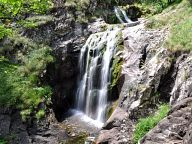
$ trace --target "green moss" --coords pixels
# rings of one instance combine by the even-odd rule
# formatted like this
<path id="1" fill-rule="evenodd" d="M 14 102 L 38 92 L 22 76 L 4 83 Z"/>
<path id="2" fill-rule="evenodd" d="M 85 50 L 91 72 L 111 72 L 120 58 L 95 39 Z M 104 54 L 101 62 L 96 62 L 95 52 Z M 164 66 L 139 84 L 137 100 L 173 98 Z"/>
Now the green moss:
<path id="1" fill-rule="evenodd" d="M 0 144 L 8 144 L 7 141 L 1 138 L 0 139 Z"/>
<path id="2" fill-rule="evenodd" d="M 39 110 L 36 114 L 36 118 L 39 120 L 45 117 L 45 111 L 46 110 L 43 109 Z"/>
<path id="3" fill-rule="evenodd" d="M 20 21 L 16 23 L 26 28 L 35 28 L 39 26 L 47 23 L 53 20 L 53 17 L 48 15 L 46 16 L 36 16 L 30 17 L 24 20 L 20 20 Z"/>
<path id="4" fill-rule="evenodd" d="M 0 105 L 7 106 L 5 107 L 11 106 L 18 107 L 21 111 L 21 115 L 25 121 L 31 114 L 35 114 L 38 110 L 38 105 L 41 103 L 50 104 L 51 97 L 52 91 L 50 87 L 42 85 L 40 79 L 44 74 L 46 68 L 49 63 L 53 62 L 53 58 L 51 54 L 51 49 L 47 46 L 41 44 L 37 44 L 26 38 L 19 35 L 16 35 L 19 37 L 13 36 L 10 38 L 13 44 L 10 44 L 11 49 L 5 49 L 8 51 L 15 51 L 15 61 L 20 62 L 16 64 L 11 63 L 7 58 L 1 57 L 0 62 L 0 82 L 5 85 L 0 85 Z M 23 49 L 19 50 L 15 49 L 14 45 L 18 45 Z"/>
<path id="5" fill-rule="evenodd" d="M 169 107 L 167 104 L 164 104 L 160 106 L 158 110 L 155 114 L 150 116 L 146 118 L 143 118 L 139 119 L 134 132 L 134 143 L 136 143 L 148 132 L 153 128 L 165 117 L 166 117 L 167 113 L 168 113 L 170 108 Z"/>
<path id="6" fill-rule="evenodd" d="M 119 79 L 121 75 L 122 64 L 123 62 L 121 58 L 117 58 L 113 61 L 112 72 L 112 77 L 111 88 L 115 86 L 117 83 L 117 82 Z"/>
<path id="7" fill-rule="evenodd" d="M 9 35 L 11 35 L 12 31 L 10 28 L 6 28 L 3 24 L 0 23 L 0 40 Z"/>
<path id="8" fill-rule="evenodd" d="M 111 116 L 115 109 L 118 105 L 118 102 L 120 101 L 117 100 L 111 104 L 107 109 L 107 112 L 106 116 L 107 114 L 107 119 Z"/>

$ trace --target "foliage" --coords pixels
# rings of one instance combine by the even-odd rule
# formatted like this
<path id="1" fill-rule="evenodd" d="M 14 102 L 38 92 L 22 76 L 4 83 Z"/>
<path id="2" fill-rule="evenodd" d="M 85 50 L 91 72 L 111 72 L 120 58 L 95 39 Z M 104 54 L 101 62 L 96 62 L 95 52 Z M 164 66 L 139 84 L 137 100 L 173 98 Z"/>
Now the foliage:
<path id="1" fill-rule="evenodd" d="M 151 14 L 153 15 L 161 12 L 166 8 L 171 5 L 175 3 L 178 3 L 182 1 L 183 0 L 138 0 L 138 2 L 137 0 L 138 4 L 144 13 L 145 14 Z"/>
<path id="2" fill-rule="evenodd" d="M 10 35 L 12 31 L 10 30 L 12 29 L 5 28 L 5 26 L 1 24 L 0 25 L 0 40 L 4 38 L 5 36 Z"/>
<path id="3" fill-rule="evenodd" d="M 160 106 L 158 110 L 155 114 L 150 116 L 146 118 L 143 118 L 139 119 L 134 132 L 134 143 L 136 143 L 148 132 L 153 128 L 166 116 L 169 111 L 169 106 L 166 104 L 164 104 Z"/>
<path id="4" fill-rule="evenodd" d="M 51 0 L 32 0 L 28 1 L 22 0 L 0 0 L 0 18 L 6 18 L 11 19 L 15 17 L 16 16 L 27 13 L 45 13 L 48 9 L 48 8 L 52 6 Z"/>
<path id="5" fill-rule="evenodd" d="M 65 6 L 75 8 L 78 10 L 80 10 L 87 9 L 88 5 L 89 7 L 90 1 L 91 0 L 66 0 L 65 5 Z"/>
<path id="6" fill-rule="evenodd" d="M 0 144 L 7 144 L 7 141 L 3 140 L 5 139 L 0 138 Z"/>
<path id="7" fill-rule="evenodd" d="M 43 118 L 45 115 L 45 111 L 46 110 L 42 109 L 40 110 L 36 113 L 36 117 L 38 120 Z"/>
<path id="8" fill-rule="evenodd" d="M 49 104 L 50 102 L 51 91 L 50 87 L 46 86 L 42 86 L 40 79 L 44 74 L 47 65 L 53 61 L 53 57 L 51 55 L 51 49 L 44 45 L 38 45 L 32 42 L 26 38 L 17 35 L 17 40 L 15 35 L 12 39 L 16 44 L 21 43 L 26 49 L 17 53 L 15 58 L 21 63 L 15 64 L 11 63 L 11 62 L 3 57 L 1 57 L 0 66 L 0 82 L 4 84 L 0 86 L 0 105 L 9 106 L 13 105 L 22 110 L 21 115 L 22 113 L 23 120 L 26 120 L 28 116 L 32 113 L 36 113 L 38 109 L 39 104 L 43 102 L 44 103 Z M 42 115 L 41 111 L 37 116 Z"/>
<path id="9" fill-rule="evenodd" d="M 192 30 L 192 8 L 189 2 L 184 0 L 183 2 L 177 5 L 174 5 L 164 10 L 162 14 L 154 16 L 151 19 L 147 26 L 150 28 L 158 28 L 167 27 L 167 25 L 170 29 L 170 34 L 165 46 L 174 51 L 177 50 L 191 50 L 192 46 L 192 40 L 191 42 L 192 33 L 191 28 Z"/>
<path id="10" fill-rule="evenodd" d="M 21 20 L 17 23 L 20 25 L 26 28 L 35 28 L 39 26 L 40 25 L 42 25 L 52 20 L 54 18 L 51 16 L 32 16 L 34 17 L 30 17 L 24 20 Z"/>

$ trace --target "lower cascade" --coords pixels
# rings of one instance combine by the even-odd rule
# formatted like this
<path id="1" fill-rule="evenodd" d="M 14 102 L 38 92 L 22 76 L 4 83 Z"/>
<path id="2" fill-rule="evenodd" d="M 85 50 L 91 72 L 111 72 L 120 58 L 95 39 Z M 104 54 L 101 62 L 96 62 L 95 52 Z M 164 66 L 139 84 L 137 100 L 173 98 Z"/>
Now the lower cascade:
<path id="1" fill-rule="evenodd" d="M 116 52 L 116 47 L 118 46 L 118 42 L 120 38 L 120 28 L 116 27 L 117 28 L 109 28 L 107 31 L 94 34 L 90 35 L 90 36 L 81 50 L 79 60 L 79 68 L 80 72 L 79 77 L 79 81 L 78 88 L 76 94 L 76 109 L 83 112 L 84 113 L 89 117 L 97 121 L 102 123 L 105 122 L 106 118 L 106 113 L 108 105 L 109 86 L 110 86 L 112 70 L 111 66 L 113 62 L 113 58 Z"/>

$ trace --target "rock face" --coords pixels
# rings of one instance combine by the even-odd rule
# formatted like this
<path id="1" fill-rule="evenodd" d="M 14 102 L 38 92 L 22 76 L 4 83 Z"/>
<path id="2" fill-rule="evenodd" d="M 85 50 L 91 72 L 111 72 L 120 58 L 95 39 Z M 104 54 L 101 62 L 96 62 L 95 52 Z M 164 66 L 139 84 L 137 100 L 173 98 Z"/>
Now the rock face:
<path id="1" fill-rule="evenodd" d="M 179 57 L 176 63 L 177 67 L 177 72 L 174 86 L 172 90 L 171 95 L 170 104 L 173 105 L 182 100 L 188 97 L 192 97 L 192 76 L 192 70 L 191 66 L 192 62 L 192 56 L 187 54 L 183 54 L 183 55 Z"/>
<path id="2" fill-rule="evenodd" d="M 0 108 L 0 137 L 6 138 L 10 144 L 56 144 L 63 141 L 67 139 L 67 134 L 65 130 L 59 127 L 59 126 L 56 122 L 53 115 L 52 116 L 50 112 L 50 115 L 46 117 L 48 118 L 43 120 L 38 122 L 38 121 L 32 118 L 27 122 L 23 122 L 21 118 L 20 113 L 18 110 L 12 109 Z"/>
<path id="3" fill-rule="evenodd" d="M 27 131 L 27 126 L 23 123 L 19 114 L 19 111 L 11 109 L 4 108 L 0 108 L 0 137 L 2 137 L 4 138 L 8 136 L 9 142 L 11 144 L 19 143 L 24 144 L 24 143 L 28 144 L 29 142 L 29 137 Z"/>
<path id="4" fill-rule="evenodd" d="M 191 81 L 191 67 L 192 63 L 191 58 L 192 58 L 191 54 L 182 54 L 178 59 L 175 65 L 176 69 L 175 68 L 176 76 L 174 86 L 171 93 L 170 103 L 172 107 L 167 117 L 158 124 L 158 125 L 142 138 L 141 143 L 147 144 L 150 143 L 171 143 L 175 143 L 190 144 L 192 138 L 191 134 L 192 112 L 192 105 L 191 88 L 192 90 Z"/>
<path id="5" fill-rule="evenodd" d="M 166 36 L 166 30 L 157 31 L 149 31 L 144 29 L 142 24 L 131 28 L 125 29 L 124 33 L 125 41 L 124 40 L 125 45 L 125 49 L 123 55 L 125 62 L 123 66 L 123 72 L 125 75 L 125 79 L 127 79 L 127 82 L 122 89 L 122 93 L 120 95 L 121 98 L 120 107 L 122 107 L 132 115 L 134 119 L 137 118 L 137 115 L 145 115 L 151 111 L 148 111 L 148 106 L 155 104 L 158 97 L 155 96 L 160 83 L 160 81 L 163 75 L 166 75 L 171 66 L 171 59 L 170 61 L 171 54 L 169 51 L 161 46 Z"/>
<path id="6" fill-rule="evenodd" d="M 132 134 L 133 130 L 133 125 L 132 121 L 128 119 L 128 113 L 121 108 L 117 107 L 114 112 L 111 116 L 107 121 L 103 127 L 103 130 L 101 130 L 99 135 L 97 139 L 97 142 L 98 144 L 103 143 L 110 143 L 114 144 L 119 143 L 130 143 L 131 141 Z"/>
<path id="7" fill-rule="evenodd" d="M 162 47 L 163 41 L 165 40 L 167 31 L 166 29 L 162 30 L 145 30 L 145 21 L 141 20 L 140 24 L 134 26 L 130 26 L 126 27 L 123 31 L 124 43 L 124 50 L 121 55 L 124 60 L 123 68 L 122 72 L 124 76 L 124 83 L 121 90 L 118 109 L 124 110 L 127 114 L 124 118 L 120 117 L 116 111 L 112 115 L 107 122 L 106 126 L 104 126 L 102 131 L 98 138 L 98 143 L 108 142 L 111 143 L 131 143 L 134 126 L 134 121 L 141 117 L 144 117 L 152 113 L 158 101 L 161 101 L 161 97 L 157 95 L 157 92 L 164 75 L 167 75 L 172 63 L 170 59 L 172 55 L 166 48 Z M 122 121 L 117 126 L 114 121 Z M 123 138 L 114 139 L 123 135 L 125 137 Z M 116 119 L 111 122 L 109 120 L 114 117 Z M 122 125 L 123 121 L 129 124 Z M 113 132 L 114 129 L 118 130 L 118 132 Z M 107 139 L 102 138 L 106 135 Z"/>
<path id="8" fill-rule="evenodd" d="M 133 139 L 133 134 L 136 122 L 140 118 L 145 117 L 153 113 L 159 103 L 164 102 L 170 102 L 171 109 L 167 116 L 154 128 L 143 137 L 140 141 L 141 144 L 170 144 L 175 143 L 188 144 L 192 144 L 192 54 L 184 54 L 177 58 L 176 62 L 173 61 L 174 54 L 167 50 L 163 45 L 168 33 L 167 29 L 159 30 L 149 30 L 145 28 L 145 20 L 140 19 L 138 23 L 124 24 L 123 29 L 124 49 L 117 54 L 124 61 L 122 67 L 122 75 L 119 84 L 118 91 L 121 91 L 119 98 L 119 104 L 100 132 L 97 138 L 97 144 L 109 143 L 110 144 L 131 144 Z M 98 9 L 113 11 L 114 4 L 122 5 L 135 2 L 132 0 L 111 1 L 114 3 L 103 2 L 105 1 L 90 0 L 88 10 L 78 11 L 63 6 L 63 0 L 55 1 L 56 8 L 52 9 L 51 14 L 53 19 L 45 24 L 41 25 L 36 29 L 27 29 L 23 30 L 22 34 L 39 43 L 45 43 L 53 48 L 54 55 L 56 59 L 55 63 L 49 66 L 46 75 L 45 81 L 51 85 L 54 90 L 54 94 L 52 98 L 53 106 L 57 120 L 63 121 L 62 114 L 72 107 L 74 103 L 78 69 L 77 66 L 79 54 L 81 48 L 90 34 L 102 31 L 105 29 L 106 24 L 101 18 L 87 23 L 82 23 L 78 21 L 78 16 L 89 14 Z M 0 108 L 0 137 L 15 136 L 10 138 L 10 143 L 17 143 L 26 144 L 30 143 L 39 144 L 55 144 L 61 142 L 67 138 L 66 131 L 58 125 L 55 120 L 49 120 L 49 117 L 42 121 L 38 122 L 32 119 L 27 123 L 23 123 L 17 110 Z M 137 11 L 132 6 L 128 11 L 136 21 L 137 17 L 133 11 Z M 110 13 L 102 16 L 106 21 L 113 23 L 115 21 L 109 19 Z"/>

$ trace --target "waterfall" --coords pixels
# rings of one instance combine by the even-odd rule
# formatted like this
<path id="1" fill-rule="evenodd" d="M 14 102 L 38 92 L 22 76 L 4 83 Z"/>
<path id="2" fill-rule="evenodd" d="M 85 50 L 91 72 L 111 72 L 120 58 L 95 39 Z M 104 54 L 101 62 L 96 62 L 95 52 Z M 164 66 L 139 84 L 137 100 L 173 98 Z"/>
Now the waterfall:
<path id="1" fill-rule="evenodd" d="M 126 10 L 121 9 L 123 8 L 118 7 L 114 7 L 114 10 L 117 17 L 121 23 L 132 23 L 132 22 L 128 17 L 125 11 Z M 122 17 L 121 16 L 123 16 L 123 20 Z"/>
<path id="2" fill-rule="evenodd" d="M 88 39 L 83 47 L 82 47 L 79 59 L 79 68 L 80 70 L 79 83 L 76 95 L 76 109 L 77 109 L 83 112 L 88 116 L 100 122 L 104 122 L 105 120 L 106 111 L 108 103 L 107 101 L 108 97 L 108 89 L 111 79 L 111 67 L 112 59 L 116 51 L 116 47 L 119 39 L 120 28 L 115 28 L 113 29 L 108 29 L 107 31 L 94 34 L 91 35 Z"/>

